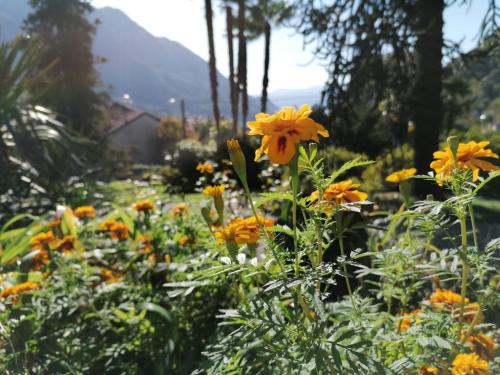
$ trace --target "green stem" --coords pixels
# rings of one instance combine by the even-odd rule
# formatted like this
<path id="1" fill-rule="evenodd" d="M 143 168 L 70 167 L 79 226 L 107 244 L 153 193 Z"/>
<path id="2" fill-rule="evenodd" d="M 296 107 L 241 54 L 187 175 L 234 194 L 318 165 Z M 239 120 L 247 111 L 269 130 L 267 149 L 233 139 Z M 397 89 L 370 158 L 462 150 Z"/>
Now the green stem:
<path id="1" fill-rule="evenodd" d="M 289 164 L 290 169 L 292 190 L 293 198 L 292 213 L 293 235 L 294 242 L 295 264 L 295 276 L 298 277 L 299 273 L 300 260 L 299 255 L 298 247 L 297 226 L 297 199 L 299 179 L 298 178 L 298 159 L 296 154 Z"/>
<path id="2" fill-rule="evenodd" d="M 477 236 L 477 230 L 474 213 L 473 207 L 471 203 L 468 204 L 469 215 L 470 213 L 471 222 L 473 237 L 474 245 L 477 251 L 479 251 L 479 244 Z"/>
<path id="3" fill-rule="evenodd" d="M 461 214 L 460 216 L 461 241 L 462 249 L 461 259 L 463 264 L 461 286 L 460 316 L 459 321 L 459 333 L 462 331 L 464 312 L 466 294 L 468 277 L 469 267 L 467 259 L 467 233 L 466 218 L 465 214 Z"/>
<path id="4" fill-rule="evenodd" d="M 342 219 L 342 212 L 338 211 L 336 214 L 337 218 L 336 222 L 337 230 L 337 234 L 339 239 L 339 243 L 341 255 L 344 260 L 343 265 L 344 276 L 351 301 L 354 310 L 357 311 L 357 309 L 354 297 L 352 291 L 347 271 L 347 266 L 345 261 L 347 260 L 345 254 L 343 238 Z"/>

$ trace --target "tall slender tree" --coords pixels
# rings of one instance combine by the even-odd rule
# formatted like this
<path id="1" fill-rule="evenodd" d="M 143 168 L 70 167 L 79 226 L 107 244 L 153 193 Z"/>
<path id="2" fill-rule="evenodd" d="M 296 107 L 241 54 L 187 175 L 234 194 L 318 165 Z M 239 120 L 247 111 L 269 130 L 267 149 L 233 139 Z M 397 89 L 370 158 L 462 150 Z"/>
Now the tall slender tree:
<path id="1" fill-rule="evenodd" d="M 245 134 L 245 128 L 248 115 L 248 102 L 247 79 L 247 55 L 245 30 L 246 26 L 245 17 L 245 0 L 238 0 L 238 71 L 238 87 L 241 94 L 242 110 L 242 121 L 243 125 L 242 130 L 244 136 Z"/>
<path id="2" fill-rule="evenodd" d="M 216 66 L 215 47 L 213 29 L 213 17 L 212 4 L 211 0 L 205 0 L 205 16 L 207 25 L 207 29 L 209 48 L 209 73 L 211 89 L 211 94 L 213 110 L 213 114 L 216 125 L 217 132 L 220 130 L 220 115 L 218 102 L 217 75 Z"/>
<path id="3" fill-rule="evenodd" d="M 100 131 L 99 126 L 102 116 L 102 107 L 106 99 L 104 94 L 96 92 L 96 88 L 99 82 L 98 76 L 94 68 L 94 58 L 91 48 L 97 22 L 90 21 L 90 15 L 93 9 L 88 0 L 30 0 L 32 10 L 25 22 L 24 27 L 27 32 L 41 42 L 43 51 L 43 57 L 40 63 L 40 70 L 50 63 L 55 62 L 53 69 L 46 76 L 51 82 L 47 89 L 43 84 L 38 90 L 44 90 L 44 94 L 40 98 L 42 104 L 56 111 L 61 119 L 72 128 L 81 134 L 95 138 L 99 136 Z"/>
<path id="4" fill-rule="evenodd" d="M 226 16 L 227 36 L 228 44 L 229 66 L 229 77 L 230 99 L 231 108 L 233 124 L 233 131 L 236 132 L 237 131 L 238 111 L 238 92 L 237 83 L 235 79 L 234 64 L 233 25 L 233 19 L 232 8 L 228 5 L 226 8 Z"/>

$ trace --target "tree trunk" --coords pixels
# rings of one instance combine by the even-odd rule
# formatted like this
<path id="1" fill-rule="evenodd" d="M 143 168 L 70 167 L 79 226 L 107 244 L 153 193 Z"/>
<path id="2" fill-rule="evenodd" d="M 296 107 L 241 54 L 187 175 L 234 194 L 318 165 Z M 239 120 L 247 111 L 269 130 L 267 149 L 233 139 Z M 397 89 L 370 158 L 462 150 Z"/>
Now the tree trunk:
<path id="1" fill-rule="evenodd" d="M 264 69 L 263 84 L 262 88 L 261 103 L 261 112 L 265 113 L 267 109 L 267 90 L 269 82 L 268 74 L 269 70 L 270 56 L 270 48 L 271 28 L 270 24 L 266 21 L 265 34 L 265 50 Z"/>
<path id="2" fill-rule="evenodd" d="M 443 22 L 444 0 L 419 0 L 416 5 L 417 42 L 415 48 L 417 71 L 414 93 L 415 103 L 414 107 L 415 133 L 414 143 L 415 155 L 415 166 L 420 174 L 426 174 L 430 169 L 430 164 L 433 159 L 433 152 L 439 149 L 439 138 L 442 120 L 442 102 L 441 98 L 442 82 L 442 58 L 443 36 Z M 434 185 L 422 180 L 417 180 L 415 188 L 417 196 L 422 197 L 435 192 Z"/>
<path id="3" fill-rule="evenodd" d="M 211 94 L 213 109 L 214 120 L 215 120 L 217 131 L 218 133 L 220 126 L 220 116 L 218 103 L 217 80 L 215 49 L 213 31 L 213 16 L 211 0 L 205 0 L 205 11 L 207 26 L 208 37 L 209 47 L 209 72 L 211 88 Z"/>
<path id="4" fill-rule="evenodd" d="M 182 127 L 183 139 L 186 139 L 187 137 L 187 123 L 186 118 L 185 103 L 184 99 L 182 99 L 180 100 L 181 110 L 181 123 Z"/>
<path id="5" fill-rule="evenodd" d="M 237 131 L 238 111 L 238 104 L 237 85 L 235 80 L 234 69 L 234 59 L 233 36 L 233 20 L 232 9 L 229 5 L 226 9 L 227 37 L 228 41 L 229 65 L 229 78 L 230 98 L 231 110 L 233 122 L 233 131 L 236 132 Z"/>
<path id="6" fill-rule="evenodd" d="M 243 137 L 245 134 L 246 121 L 248 114 L 248 106 L 247 83 L 247 70 L 246 63 L 247 65 L 246 48 L 246 39 L 244 34 L 245 28 L 245 4 L 244 0 L 238 0 L 238 7 L 239 5 L 238 14 L 238 39 L 239 43 L 238 50 L 238 88 L 241 93 L 242 101 L 242 115 L 243 129 L 242 127 Z"/>

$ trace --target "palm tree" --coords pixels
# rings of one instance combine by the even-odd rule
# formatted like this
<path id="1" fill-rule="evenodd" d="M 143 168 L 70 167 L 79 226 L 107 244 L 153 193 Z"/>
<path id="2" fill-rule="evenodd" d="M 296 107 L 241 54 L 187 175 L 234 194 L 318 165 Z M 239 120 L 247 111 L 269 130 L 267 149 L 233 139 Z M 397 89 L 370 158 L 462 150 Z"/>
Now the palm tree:
<path id="1" fill-rule="evenodd" d="M 245 24 L 245 0 L 238 0 L 238 42 L 239 40 L 238 49 L 238 88 L 242 95 L 242 116 L 243 128 L 242 126 L 243 136 L 244 136 L 245 125 L 248 114 L 248 103 L 247 80 L 247 60 L 246 47 Z"/>
<path id="2" fill-rule="evenodd" d="M 211 94 L 213 109 L 213 113 L 216 125 L 217 131 L 218 133 L 220 126 L 220 115 L 218 103 L 217 78 L 216 64 L 214 39 L 213 30 L 213 18 L 212 5 L 211 0 L 205 0 L 205 14 L 206 18 L 207 28 L 209 47 L 209 73 L 211 88 Z"/>

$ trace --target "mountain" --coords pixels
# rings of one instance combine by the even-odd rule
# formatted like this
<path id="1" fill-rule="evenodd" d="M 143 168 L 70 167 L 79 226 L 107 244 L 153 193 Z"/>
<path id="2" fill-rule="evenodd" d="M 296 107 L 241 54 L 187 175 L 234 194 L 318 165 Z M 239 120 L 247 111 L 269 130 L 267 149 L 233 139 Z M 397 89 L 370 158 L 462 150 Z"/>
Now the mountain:
<path id="1" fill-rule="evenodd" d="M 305 89 L 283 89 L 274 91 L 269 94 L 269 98 L 272 103 L 279 107 L 288 106 L 292 105 L 293 106 L 299 107 L 303 104 L 309 104 L 312 106 L 320 103 L 321 98 L 322 86 L 315 86 Z"/>
<path id="2" fill-rule="evenodd" d="M 94 40 L 93 53 L 97 56 L 105 58 L 106 62 L 96 65 L 96 69 L 100 73 L 101 79 L 114 99 L 119 100 L 126 94 L 130 95 L 134 105 L 157 114 L 179 112 L 179 99 L 184 98 L 186 103 L 186 110 L 189 115 L 212 115 L 208 63 L 179 43 L 169 39 L 154 36 L 132 20 L 124 13 L 117 9 L 106 7 L 95 10 L 92 16 L 100 21 Z M 9 40 L 21 31 L 22 23 L 30 10 L 27 0 L 0 0 L 0 40 Z M 223 116 L 230 117 L 229 82 L 222 74 L 218 73 L 219 95 L 219 105 Z M 249 115 L 259 112 L 259 101 L 251 96 L 249 100 Z M 172 99 L 176 99 L 174 104 Z"/>

